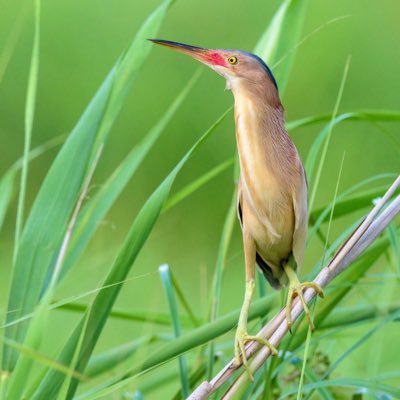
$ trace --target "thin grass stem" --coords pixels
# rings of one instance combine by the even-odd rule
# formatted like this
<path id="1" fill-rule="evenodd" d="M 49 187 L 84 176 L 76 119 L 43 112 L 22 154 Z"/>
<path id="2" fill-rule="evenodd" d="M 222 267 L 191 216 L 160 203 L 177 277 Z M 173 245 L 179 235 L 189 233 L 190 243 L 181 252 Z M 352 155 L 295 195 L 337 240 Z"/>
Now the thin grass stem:
<path id="1" fill-rule="evenodd" d="M 334 122 L 337 114 L 344 90 L 345 85 L 350 65 L 351 57 L 349 56 L 346 62 L 340 86 L 338 94 L 334 108 L 328 134 L 325 140 L 317 170 L 316 176 L 314 181 L 309 203 L 309 209 L 313 209 L 315 199 L 318 188 L 321 175 L 322 171 L 325 161 L 330 141 L 331 134 L 334 126 Z"/>
<path id="2" fill-rule="evenodd" d="M 175 338 L 180 337 L 181 333 L 180 323 L 179 319 L 179 315 L 176 302 L 174 290 L 174 285 L 173 285 L 169 267 L 169 266 L 165 264 L 159 267 L 159 272 L 162 283 L 165 291 L 169 306 L 174 332 Z M 187 398 L 189 394 L 189 379 L 187 366 L 185 356 L 178 356 L 178 359 L 180 374 L 182 397 Z"/>
<path id="3" fill-rule="evenodd" d="M 223 272 L 226 265 L 226 260 L 229 246 L 232 235 L 236 213 L 236 208 L 237 198 L 236 190 L 234 190 L 230 204 L 226 215 L 219 246 L 217 259 L 212 288 L 211 292 L 209 322 L 213 322 L 217 317 L 218 313 Z M 208 379 L 212 376 L 215 354 L 214 342 L 212 341 L 209 345 L 207 375 Z"/>
<path id="4" fill-rule="evenodd" d="M 24 130 L 24 146 L 23 155 L 17 211 L 13 260 L 14 265 L 15 263 L 19 244 L 22 230 L 24 215 L 24 207 L 25 201 L 27 180 L 28 176 L 29 156 L 33 126 L 34 116 L 36 104 L 36 96 L 39 66 L 40 33 L 40 0 L 35 0 L 35 16 L 34 33 L 33 46 L 31 58 L 25 107 Z"/>

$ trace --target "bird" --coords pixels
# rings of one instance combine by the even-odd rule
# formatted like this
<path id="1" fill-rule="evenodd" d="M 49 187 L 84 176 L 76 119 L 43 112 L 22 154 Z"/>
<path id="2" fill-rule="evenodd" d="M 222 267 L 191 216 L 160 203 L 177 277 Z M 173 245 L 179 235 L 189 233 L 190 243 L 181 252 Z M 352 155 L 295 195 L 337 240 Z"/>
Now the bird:
<path id="1" fill-rule="evenodd" d="M 248 333 L 247 324 L 249 310 L 255 286 L 256 263 L 273 289 L 288 287 L 286 306 L 286 319 L 290 331 L 292 325 L 291 316 L 292 299 L 298 296 L 311 329 L 315 328 L 302 292 L 307 288 L 313 288 L 320 297 L 324 296 L 322 289 L 314 282 L 300 282 L 298 272 L 303 260 L 307 235 L 308 221 L 308 185 L 305 170 L 298 152 L 285 128 L 284 109 L 280 99 L 278 86 L 272 71 L 261 58 L 254 54 L 241 50 L 219 49 L 211 49 L 160 39 L 148 39 L 154 43 L 187 55 L 204 64 L 226 79 L 226 88 L 232 91 L 234 99 L 234 112 L 237 148 L 239 160 L 240 174 L 237 190 L 237 210 L 243 238 L 245 273 L 246 281 L 244 298 L 235 335 L 235 362 L 237 366 L 243 364 L 251 380 L 253 379 L 245 350 L 246 342 L 255 341 L 268 347 L 273 355 L 277 354 L 277 349 L 268 340 Z"/>

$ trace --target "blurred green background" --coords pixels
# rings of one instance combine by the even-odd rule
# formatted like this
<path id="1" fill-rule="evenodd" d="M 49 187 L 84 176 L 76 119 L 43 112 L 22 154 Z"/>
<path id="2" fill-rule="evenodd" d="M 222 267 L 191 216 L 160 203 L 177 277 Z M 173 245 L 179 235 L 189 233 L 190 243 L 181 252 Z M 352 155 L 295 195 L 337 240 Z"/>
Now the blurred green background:
<path id="1" fill-rule="evenodd" d="M 332 112 L 347 58 L 352 57 L 340 111 L 366 109 L 400 109 L 399 50 L 399 28 L 400 2 L 393 0 L 375 2 L 338 0 L 334 1 L 310 0 L 302 36 L 311 34 L 299 48 L 283 99 L 287 121 L 307 116 Z M 32 147 L 69 132 L 106 74 L 146 17 L 160 2 L 155 0 L 139 1 L 59 0 L 54 2 L 43 1 L 42 10 L 39 84 Z M 178 278 L 193 307 L 200 316 L 206 312 L 211 279 L 222 226 L 233 188 L 233 171 L 229 169 L 161 218 L 136 263 L 117 303 L 117 308 L 168 310 L 157 271 L 159 264 L 168 263 Z M 98 284 L 143 202 L 189 147 L 232 103 L 232 94 L 224 90 L 224 80 L 204 67 L 201 77 L 184 104 L 103 223 L 79 265 L 62 285 L 59 292 L 60 298 L 94 289 Z M 199 67 L 194 61 L 160 48 L 154 48 L 131 93 L 113 130 L 95 176 L 91 191 L 95 191 L 129 151 L 161 117 L 169 105 Z M 235 48 L 251 51 L 279 5 L 280 1 L 181 0 L 171 8 L 160 32 L 160 37 L 206 47 Z M 25 97 L 33 33 L 33 11 L 29 1 L 2 0 L 0 16 L 0 136 L 1 145 L 0 172 L 5 171 L 22 153 Z M 335 128 L 315 205 L 324 204 L 333 198 L 341 159 L 345 155 L 340 187 L 340 192 L 366 177 L 385 172 L 399 172 L 399 153 L 378 125 L 350 122 Z M 179 175 L 175 191 L 219 163 L 233 156 L 235 151 L 233 117 L 229 116 L 210 140 Z M 237 224 L 222 288 L 221 313 L 240 307 L 244 285 L 244 274 L 240 233 Z M 16 199 L 5 221 L 0 241 L 1 267 L 1 310 L 5 310 L 11 261 L 16 209 Z M 104 349 L 138 336 L 145 327 L 139 324 L 110 321 L 97 349 Z M 28 184 L 28 208 L 31 203 L 56 153 L 56 148 L 31 163 Z M 293 131 L 292 136 L 304 160 L 321 125 Z M 345 365 L 361 377 L 380 366 L 371 366 L 363 360 L 365 348 L 361 348 Z M 68 335 L 68 328 L 78 316 L 67 312 L 58 312 L 53 322 L 61 335 Z M 324 249 L 315 239 L 307 250 L 304 273 L 308 272 Z M 349 302 L 375 302 L 368 285 L 357 290 Z M 393 357 L 393 348 L 382 347 L 383 363 L 388 370 L 398 367 L 398 358 Z M 357 217 L 353 215 L 335 223 L 331 236 L 335 237 Z M 384 129 L 399 137 L 399 125 L 384 123 Z M 334 344 L 344 350 L 349 343 L 344 336 Z M 394 338 L 394 332 L 388 329 L 384 340 Z M 7 48 L 11 59 L 6 69 Z"/>

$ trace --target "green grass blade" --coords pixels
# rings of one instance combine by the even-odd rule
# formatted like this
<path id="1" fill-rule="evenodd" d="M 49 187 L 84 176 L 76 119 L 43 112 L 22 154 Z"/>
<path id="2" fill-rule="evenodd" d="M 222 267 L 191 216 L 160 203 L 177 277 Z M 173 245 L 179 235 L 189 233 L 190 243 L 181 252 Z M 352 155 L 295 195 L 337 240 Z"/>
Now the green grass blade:
<path id="1" fill-rule="evenodd" d="M 176 380 L 179 376 L 177 371 L 174 369 L 172 370 L 161 371 L 154 375 L 151 379 L 147 379 L 143 382 L 141 382 L 138 388 L 143 395 L 148 396 L 161 387 L 166 385 Z M 189 379 L 191 388 L 193 387 L 203 378 L 206 368 L 204 363 L 199 363 L 191 374 Z M 182 395 L 180 389 L 173 395 L 169 396 L 169 399 L 174 400 L 182 400 Z M 84 400 L 87 398 L 88 392 L 86 392 L 79 396 L 78 396 L 76 400 Z"/>
<path id="2" fill-rule="evenodd" d="M 335 118 L 341 121 L 336 122 L 346 121 L 350 121 L 389 122 L 396 122 L 400 121 L 400 112 L 397 110 L 367 110 L 352 111 L 340 114 Z M 323 114 L 321 115 L 307 117 L 292 121 L 287 122 L 286 126 L 289 131 L 294 129 L 332 120 L 332 114 Z"/>
<path id="3" fill-rule="evenodd" d="M 309 381 L 312 382 L 318 382 L 321 378 L 316 374 L 314 372 L 311 368 L 307 367 L 305 367 L 305 374 Z M 326 400 L 335 400 L 335 399 L 327 388 L 323 387 L 319 389 L 319 394 L 321 399 Z"/>
<path id="4" fill-rule="evenodd" d="M 332 216 L 333 219 L 349 214 L 371 205 L 374 198 L 378 197 L 382 190 L 385 192 L 387 189 L 375 189 L 366 192 L 362 192 L 355 196 L 348 198 L 347 197 L 361 188 L 370 184 L 378 180 L 395 177 L 397 175 L 389 174 L 381 174 L 366 179 L 354 185 L 339 195 L 335 204 L 335 211 Z M 308 239 L 309 243 L 313 237 L 321 227 L 322 223 L 326 221 L 332 212 L 333 202 L 328 205 L 320 208 L 310 213 L 310 223 L 313 225 L 309 232 Z"/>
<path id="5" fill-rule="evenodd" d="M 342 97 L 350 65 L 350 56 L 346 62 L 338 94 L 334 108 L 332 117 L 332 121 L 330 122 L 326 128 L 327 133 L 323 130 L 320 135 L 324 138 L 321 156 L 320 155 L 315 179 L 312 184 L 312 190 L 310 195 L 309 206 L 310 209 L 313 209 L 313 207 L 322 171 L 327 153 L 334 124 L 335 119 L 338 112 L 339 107 Z M 309 182 L 313 181 L 312 180 L 312 174 L 314 170 L 315 162 L 311 156 L 311 162 L 309 157 L 307 157 L 305 167 L 307 175 Z M 313 145 L 312 149 L 316 155 L 319 153 L 319 148 L 322 142 L 317 139 Z M 311 155 L 311 149 L 310 152 Z"/>
<path id="6" fill-rule="evenodd" d="M 2 177 L 0 181 L 0 230 L 2 228 L 7 211 L 12 199 L 15 180 L 17 172 L 15 169 L 11 169 L 5 173 Z"/>
<path id="7" fill-rule="evenodd" d="M 222 277 L 226 264 L 227 255 L 236 217 L 237 201 L 237 194 L 235 189 L 226 215 L 218 250 L 216 266 L 212 287 L 211 296 L 209 321 L 215 321 L 218 315 L 219 302 L 222 283 Z M 209 350 L 207 370 L 207 378 L 211 380 L 215 357 L 215 353 L 214 342 L 211 342 L 209 346 Z"/>
<path id="8" fill-rule="evenodd" d="M 325 243 L 324 248 L 322 260 L 321 264 L 325 266 L 326 254 L 327 250 L 329 241 L 330 240 L 331 226 L 332 228 L 333 215 L 336 208 L 337 197 L 338 195 L 339 186 L 342 174 L 344 161 L 344 153 L 341 162 L 337 180 L 336 185 L 335 191 L 332 202 L 332 205 L 329 217 Z"/>
<path id="9" fill-rule="evenodd" d="M 183 307 L 186 311 L 191 322 L 192 327 L 193 326 L 199 326 L 200 324 L 199 320 L 195 315 L 186 298 L 175 276 L 172 272 L 171 270 L 169 271 L 171 279 L 176 295 Z M 180 317 L 179 316 L 179 320 L 182 325 L 182 321 Z"/>
<path id="10" fill-rule="evenodd" d="M 48 305 L 48 310 L 52 310 L 60 308 L 73 311 L 79 312 L 82 314 L 87 311 L 90 305 L 77 303 L 76 302 L 84 298 L 97 294 L 99 291 L 104 290 L 112 286 L 121 285 L 138 278 L 139 277 L 133 277 L 135 278 L 126 279 L 122 282 L 117 282 L 111 285 L 101 287 L 94 289 L 56 301 L 52 301 L 52 303 Z M 122 310 L 113 310 L 110 316 L 123 320 L 146 322 L 148 318 L 149 320 L 159 324 L 169 325 L 169 316 L 165 314 L 146 311 L 127 312 Z M 24 315 L 23 317 L 8 324 L 0 325 L 0 329 L 3 329 L 15 324 L 31 319 L 36 314 L 34 313 Z M 182 321 L 189 325 L 193 325 L 192 320 L 183 315 Z"/>
<path id="11" fill-rule="evenodd" d="M 150 343 L 153 339 L 152 337 L 142 337 L 119 346 L 101 353 L 91 358 L 86 369 L 84 374 L 86 377 L 93 378 L 106 372 L 110 371 L 115 367 L 129 358 L 140 348 Z"/>
<path id="12" fill-rule="evenodd" d="M 89 315 L 90 314 L 86 313 L 81 320 L 82 327 L 80 335 L 78 331 L 73 332 L 73 336 L 76 333 L 75 347 L 71 353 L 72 356 L 71 361 L 69 364 L 71 368 L 75 369 L 78 363 L 79 355 L 82 349 L 84 338 L 83 332 L 87 328 L 89 321 Z M 72 374 L 64 374 L 65 378 L 63 379 L 62 383 L 58 389 L 57 394 L 58 399 L 63 400 L 69 398 L 69 388 L 73 378 Z M 41 381 L 46 378 L 47 371 L 43 371 L 42 378 L 41 376 Z M 37 394 L 35 390 L 31 396 L 29 397 L 34 397 L 34 394 Z"/>
<path id="13" fill-rule="evenodd" d="M 28 85 L 25 109 L 24 132 L 24 148 L 22 162 L 22 166 L 18 202 L 15 234 L 15 238 L 13 258 L 13 270 L 15 274 L 17 253 L 19 250 L 19 246 L 21 238 L 21 233 L 23 224 L 24 212 L 25 196 L 28 173 L 29 157 L 34 115 L 36 102 L 36 95 L 39 65 L 40 27 L 40 0 L 36 0 L 34 8 L 35 10 L 35 24 L 33 44 L 28 81 Z M 10 349 L 5 346 L 3 353 L 3 357 L 7 358 Z M 9 188 L 14 177 L 11 173 L 6 184 Z M 10 200 L 11 195 L 10 191 L 6 189 L 6 202 Z M 14 352 L 14 360 L 17 353 Z M 3 361 L 3 368 L 5 366 Z M 18 295 L 21 296 L 20 292 Z"/>
<path id="14" fill-rule="evenodd" d="M 299 384 L 297 389 L 296 400 L 298 400 L 302 399 L 303 395 L 303 388 L 305 373 L 307 366 L 307 359 L 310 347 L 311 335 L 311 331 L 310 326 L 307 331 L 306 339 L 305 340 L 304 353 L 301 371 L 299 380 Z"/>
<path id="15" fill-rule="evenodd" d="M 1 371 L 0 374 L 0 399 L 2 400 L 6 400 L 7 382 L 8 384 L 9 374 L 5 371 Z"/>
<path id="16" fill-rule="evenodd" d="M 157 325 L 166 326 L 170 325 L 170 318 L 169 314 L 158 312 L 151 311 L 147 310 L 134 310 L 136 311 L 119 310 L 114 308 L 110 314 L 110 318 L 116 319 L 124 321 L 129 321 L 142 322 L 149 323 Z M 82 313 L 86 312 L 88 305 L 79 303 L 65 303 L 58 308 L 65 310 L 75 312 Z M 180 315 L 180 319 L 182 326 L 187 327 L 197 325 L 201 322 L 197 316 L 191 315 L 189 317 L 185 315 Z"/>
<path id="17" fill-rule="evenodd" d="M 98 140 L 101 141 L 105 139 L 116 117 L 121 109 L 134 82 L 138 76 L 138 74 L 149 54 L 153 46 L 146 40 L 150 37 L 154 37 L 157 34 L 168 9 L 175 0 L 163 0 L 157 8 L 149 16 L 142 25 L 136 34 L 134 39 L 129 47 L 121 59 L 116 73 L 117 77 L 115 80 L 108 107 L 101 126 Z"/>
<path id="18" fill-rule="evenodd" d="M 36 96 L 39 67 L 40 31 L 40 0 L 35 0 L 35 24 L 33 44 L 28 81 L 28 85 L 25 108 L 24 131 L 24 145 L 22 165 L 18 203 L 16 223 L 13 262 L 15 265 L 16 256 L 20 240 L 24 216 L 25 195 L 28 175 L 29 155 L 30 150 L 34 116 L 36 103 Z"/>
<path id="19" fill-rule="evenodd" d="M 310 180 L 312 178 L 315 166 L 317 162 L 320 158 L 319 153 L 325 142 L 329 144 L 328 139 L 330 136 L 334 127 L 341 122 L 347 120 L 346 115 L 342 115 L 333 118 L 332 121 L 325 126 L 314 141 L 309 151 L 305 164 L 305 168 L 308 176 L 310 176 Z M 326 148 L 326 145 L 323 147 Z"/>
<path id="20" fill-rule="evenodd" d="M 205 363 L 200 363 L 200 366 L 198 363 L 191 374 L 189 379 L 190 385 L 191 387 L 195 387 L 199 384 L 200 384 L 203 379 L 206 372 L 206 367 Z M 174 400 L 181 400 L 180 392 L 177 392 L 173 398 L 171 399 Z"/>
<path id="21" fill-rule="evenodd" d="M 339 309 L 336 308 L 334 313 L 327 319 L 321 322 L 319 329 L 329 329 L 348 326 L 355 324 L 363 323 L 371 321 L 382 315 L 381 308 L 376 305 L 363 305 L 361 306 L 356 306 Z M 391 315 L 396 312 L 400 309 L 400 304 L 392 304 L 387 310 L 387 314 Z"/>
<path id="22" fill-rule="evenodd" d="M 169 271 L 168 265 L 163 265 L 159 267 L 159 272 L 162 283 L 165 291 L 169 306 L 172 322 L 175 338 L 179 338 L 181 335 L 181 330 L 180 326 L 179 315 L 175 298 L 174 290 L 171 277 Z M 178 357 L 178 361 L 180 373 L 181 389 L 183 398 L 188 398 L 190 390 L 189 384 L 188 371 L 187 367 L 186 360 L 183 355 Z"/>
<path id="23" fill-rule="evenodd" d="M 4 337 L 4 341 L 7 346 L 15 350 L 19 344 L 18 353 L 20 355 L 17 359 L 16 365 L 11 375 L 7 393 L 7 399 L 12 400 L 18 400 L 25 397 L 25 393 L 26 388 L 25 384 L 32 370 L 31 368 L 34 361 L 41 360 L 36 356 L 31 356 L 37 354 L 41 341 L 43 335 L 40 334 L 47 325 L 48 312 L 47 303 L 44 298 L 42 302 L 36 307 L 35 314 L 30 324 L 25 338 L 23 344 L 17 342 Z M 31 352 L 25 351 L 21 352 L 22 348 L 27 349 L 31 349 Z M 56 362 L 56 366 L 61 364 Z M 15 344 L 11 347 L 10 343 Z"/>
<path id="24" fill-rule="evenodd" d="M 138 145 L 134 147 L 110 177 L 96 194 L 87 202 L 79 216 L 76 229 L 73 235 L 69 251 L 63 267 L 62 275 L 65 275 L 74 264 L 83 252 L 99 224 L 114 203 L 154 144 L 160 136 L 187 96 L 189 92 L 197 81 L 200 73 L 196 73 L 179 95 L 175 99 L 164 115 L 153 128 L 149 131 Z"/>
<path id="25" fill-rule="evenodd" d="M 379 132 L 382 133 L 391 144 L 391 146 L 395 148 L 398 154 L 399 152 L 400 154 L 400 139 L 393 133 L 385 127 L 380 124 L 380 123 L 374 121 L 373 120 L 372 125 L 376 127 Z"/>
<path id="26" fill-rule="evenodd" d="M 52 299 L 65 252 L 70 240 L 70 235 L 76 222 L 76 218 L 84 198 L 86 197 L 87 193 L 98 159 L 98 157 L 93 160 L 91 168 L 87 177 L 80 196 L 70 220 L 67 231 L 62 243 L 59 254 L 56 261 L 54 271 L 50 281 L 49 289 L 44 294 L 34 312 L 27 331 L 23 346 L 30 349 L 34 352 L 38 353 L 39 347 L 43 338 L 43 333 L 46 329 L 50 309 L 51 299 Z M 28 397 L 27 393 L 23 393 L 26 388 L 25 382 L 32 372 L 32 366 L 35 359 L 24 351 L 18 359 L 15 367 L 12 373 L 8 390 L 8 397 L 11 399 L 19 399 L 22 397 Z M 5 339 L 8 344 L 13 341 Z M 99 155 L 101 150 L 99 148 Z M 74 374 L 69 375 L 74 376 Z"/>
<path id="27" fill-rule="evenodd" d="M 78 363 L 75 369 L 79 371 L 83 371 L 98 339 L 114 303 L 121 288 L 121 284 L 115 285 L 113 284 L 123 282 L 138 254 L 155 224 L 168 197 L 171 188 L 179 172 L 188 160 L 201 146 L 228 114 L 228 109 L 205 133 L 186 154 L 149 198 L 138 214 L 119 253 L 114 262 L 103 285 L 110 286 L 107 290 L 101 291 L 97 294 L 87 314 L 88 318 L 87 328 L 84 333 L 84 337 Z M 45 399 L 56 395 L 64 379 L 63 375 L 50 370 L 35 394 L 34 399 Z M 84 327 L 82 319 L 63 349 L 59 361 L 68 365 L 71 361 L 78 340 Z M 69 398 L 75 393 L 77 381 L 73 379 L 69 393 Z"/>
<path id="28" fill-rule="evenodd" d="M 101 115 L 107 103 L 112 83 L 113 72 L 101 88 L 79 123 L 60 151 L 49 172 L 36 198 L 24 230 L 18 252 L 10 294 L 7 317 L 7 324 L 32 311 L 37 304 L 49 264 L 54 263 L 57 252 L 64 234 L 69 216 L 77 199 L 90 156 L 97 129 L 101 119 Z M 8 327 L 5 336 L 19 342 L 23 341 L 27 327 L 26 322 Z M 9 351 L 6 345 L 3 356 L 3 369 L 12 370 L 16 361 L 16 353 Z M 72 154 L 79 154 L 78 158 L 71 157 Z"/>
<path id="29" fill-rule="evenodd" d="M 286 128 L 290 131 L 297 128 L 303 127 L 322 122 L 331 121 L 324 128 L 313 143 L 306 160 L 305 168 L 310 181 L 311 179 L 313 170 L 317 160 L 319 151 L 329 136 L 331 131 L 335 125 L 345 121 L 358 121 L 387 122 L 400 121 L 400 112 L 389 110 L 361 110 L 359 111 L 347 112 L 336 116 L 331 114 L 327 114 L 316 116 L 308 117 L 286 123 Z"/>
<path id="30" fill-rule="evenodd" d="M 0 56 L 0 86 L 2 82 L 17 44 L 18 40 L 28 14 L 29 4 L 25 3 L 20 7 L 18 15 L 14 24 L 4 43 Z"/>
<path id="31" fill-rule="evenodd" d="M 359 218 L 352 224 L 341 233 L 330 246 L 327 250 L 324 258 L 327 259 L 333 255 L 352 233 L 362 221 L 364 218 Z M 319 261 L 315 265 L 312 270 L 308 275 L 307 279 L 311 279 L 319 272 L 323 265 L 323 258 L 321 257 Z"/>
<path id="32" fill-rule="evenodd" d="M 0 179 L 0 232 L 2 227 L 5 217 L 14 195 L 14 190 L 16 178 L 19 171 L 22 167 L 23 158 L 21 158 L 12 164 Z M 44 153 L 50 149 L 61 144 L 61 142 L 66 138 L 62 135 L 48 141 L 30 150 L 28 157 L 29 162 L 30 162 Z"/>
<path id="33" fill-rule="evenodd" d="M 64 373 L 68 373 L 71 374 L 80 380 L 85 381 L 87 380 L 87 376 L 76 372 L 61 364 L 56 363 L 56 362 L 45 355 L 41 353 L 36 350 L 22 344 L 12 341 L 8 339 L 5 339 L 10 347 L 14 347 L 18 352 L 23 353 L 34 360 L 40 364 L 49 366 Z M 9 393 L 7 398 L 22 398 L 20 397 L 15 397 L 13 394 Z M 22 384 L 20 389 L 23 389 L 24 384 Z"/>
<path id="34" fill-rule="evenodd" d="M 369 379 L 343 378 L 341 379 L 335 379 L 310 383 L 305 385 L 304 388 L 306 390 L 322 388 L 344 388 L 363 389 L 367 389 L 377 394 L 382 393 L 382 392 L 395 397 L 396 398 L 400 398 L 400 389 L 394 387 L 377 381 L 375 382 Z M 280 398 L 286 398 L 292 394 L 296 393 L 297 389 L 289 389 L 282 394 Z"/>
<path id="35" fill-rule="evenodd" d="M 388 225 L 387 232 L 391 247 L 391 252 L 395 269 L 399 274 L 400 272 L 400 241 L 398 235 L 398 233 L 394 224 L 395 223 L 392 223 Z"/>
<path id="36" fill-rule="evenodd" d="M 163 208 L 163 213 L 176 205 L 185 199 L 197 190 L 202 187 L 215 177 L 230 167 L 234 162 L 233 158 L 223 162 L 210 170 L 206 173 L 190 183 L 178 192 L 170 197 Z"/>
<path id="37" fill-rule="evenodd" d="M 8 323 L 32 311 L 39 300 L 40 294 L 46 290 L 66 228 L 67 222 L 77 200 L 91 161 L 106 138 L 115 119 L 141 66 L 149 53 L 151 47 L 144 39 L 156 33 L 172 0 L 165 0 L 144 24 L 137 34 L 126 54 L 119 60 L 101 86 L 57 156 L 46 177 L 36 198 L 21 238 L 11 287 L 7 317 Z M 27 327 L 26 322 L 7 328 L 6 337 L 22 343 Z M 12 370 L 16 362 L 17 354 L 6 346 L 3 353 L 3 369 Z"/>
<path id="38" fill-rule="evenodd" d="M 286 0 L 281 4 L 268 28 L 260 39 L 254 51 L 258 55 L 272 65 L 278 62 L 276 77 L 279 84 L 280 93 L 284 92 L 291 68 L 294 61 L 296 51 L 296 44 L 298 43 L 305 17 L 308 1 L 302 0 Z"/>
<path id="39" fill-rule="evenodd" d="M 336 219 L 367 207 L 371 205 L 374 199 L 382 196 L 385 192 L 385 187 L 382 186 L 361 192 L 359 192 L 355 195 L 348 197 L 352 193 L 356 191 L 354 186 L 348 190 L 338 195 L 333 216 L 333 219 Z M 332 207 L 332 203 L 319 207 L 313 210 L 310 214 L 310 219 L 311 223 L 314 223 L 322 217 L 321 223 L 327 221 Z M 369 183 L 372 181 L 368 178 Z"/>

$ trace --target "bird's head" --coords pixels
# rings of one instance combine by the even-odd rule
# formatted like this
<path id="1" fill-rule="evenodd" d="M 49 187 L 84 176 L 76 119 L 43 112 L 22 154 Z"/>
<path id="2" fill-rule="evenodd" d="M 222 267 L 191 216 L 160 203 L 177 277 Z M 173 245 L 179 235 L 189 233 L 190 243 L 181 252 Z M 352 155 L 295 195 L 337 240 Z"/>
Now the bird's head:
<path id="1" fill-rule="evenodd" d="M 268 79 L 277 90 L 277 85 L 274 77 L 271 71 L 261 58 L 253 54 L 239 50 L 219 49 L 211 49 L 193 46 L 181 43 L 171 41 L 156 39 L 148 39 L 156 44 L 161 45 L 190 56 L 208 66 L 226 79 L 228 88 L 235 88 L 239 82 L 253 83 L 256 84 L 263 80 Z"/>

